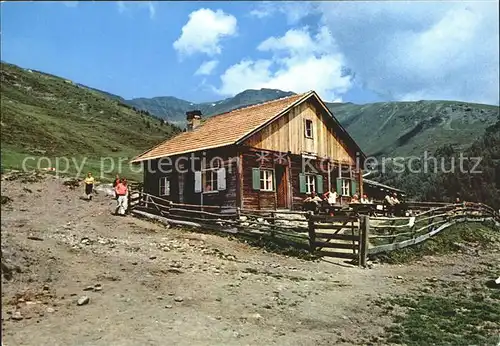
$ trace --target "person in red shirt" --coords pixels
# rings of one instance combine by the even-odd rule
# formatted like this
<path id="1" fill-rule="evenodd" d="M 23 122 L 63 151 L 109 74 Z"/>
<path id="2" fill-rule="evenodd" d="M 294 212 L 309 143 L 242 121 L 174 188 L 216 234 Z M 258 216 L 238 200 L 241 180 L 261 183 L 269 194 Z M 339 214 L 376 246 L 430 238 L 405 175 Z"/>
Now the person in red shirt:
<path id="1" fill-rule="evenodd" d="M 118 174 L 117 174 L 113 183 L 113 189 L 115 189 L 115 188 L 118 184 L 119 182 L 120 184 L 120 178 Z M 115 191 L 115 199 L 117 199 L 117 196 Z"/>
<path id="2" fill-rule="evenodd" d="M 117 208 L 115 212 L 116 214 L 121 215 L 125 215 L 126 212 L 128 207 L 127 203 L 127 199 L 128 189 L 127 182 L 125 178 L 122 178 L 119 183 L 115 186 L 115 193 L 117 197 Z"/>

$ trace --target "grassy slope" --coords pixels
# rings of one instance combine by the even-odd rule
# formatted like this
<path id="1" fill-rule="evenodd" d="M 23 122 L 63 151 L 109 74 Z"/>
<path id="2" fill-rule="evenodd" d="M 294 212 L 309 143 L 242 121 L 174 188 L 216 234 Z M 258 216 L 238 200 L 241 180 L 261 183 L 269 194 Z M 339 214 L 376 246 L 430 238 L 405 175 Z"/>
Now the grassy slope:
<path id="1" fill-rule="evenodd" d="M 330 108 L 339 120 L 347 129 L 365 152 L 370 155 L 388 155 L 397 156 L 420 155 L 426 150 L 433 152 L 438 148 L 444 145 L 452 145 L 459 149 L 464 149 L 483 134 L 485 129 L 496 122 L 499 110 L 498 106 L 475 104 L 453 101 L 419 101 L 417 102 L 391 102 L 362 105 L 346 104 L 328 104 Z"/>
<path id="2" fill-rule="evenodd" d="M 498 274 L 493 266 L 478 273 L 470 273 L 469 287 L 464 287 L 464 283 L 451 281 L 432 284 L 427 289 L 430 293 L 422 293 L 417 288 L 412 296 L 396 297 L 385 302 L 385 306 L 388 316 L 396 306 L 406 311 L 405 315 L 395 315 L 394 320 L 395 324 L 386 330 L 386 343 L 392 343 L 412 346 L 425 345 L 495 345 L 499 343 L 500 321 L 500 289 L 486 287 L 484 283 L 493 278 Z"/>
<path id="3" fill-rule="evenodd" d="M 25 70 L 13 65 L 1 63 L 1 124 L 2 168 L 20 168 L 22 159 L 27 156 L 45 156 L 51 158 L 63 156 L 77 158 L 81 161 L 83 157 L 88 157 L 86 169 L 96 170 L 100 166 L 100 157 L 132 157 L 170 136 L 180 130 L 169 124 L 162 125 L 160 120 L 134 111 L 127 106 L 90 89 L 78 86 L 59 77 L 32 71 Z M 131 173 L 125 169 L 125 174 Z"/>
<path id="4" fill-rule="evenodd" d="M 485 283 L 498 277 L 498 263 L 481 262 L 479 267 L 472 272 L 462 273 L 467 277 L 466 281 L 444 281 L 428 282 L 426 286 L 418 285 L 410 295 L 400 296 L 375 302 L 385 309 L 387 315 L 392 315 L 395 323 L 384 332 L 384 343 L 413 345 L 494 345 L 499 342 L 500 324 L 500 289 L 488 287 Z M 394 251 L 381 258 L 392 263 L 406 263 L 430 255 L 446 254 L 468 248 L 472 250 L 493 251 L 500 241 L 499 229 L 491 224 L 464 223 L 455 226 L 423 243 L 407 248 Z M 404 314 L 393 312 L 403 310 Z"/>

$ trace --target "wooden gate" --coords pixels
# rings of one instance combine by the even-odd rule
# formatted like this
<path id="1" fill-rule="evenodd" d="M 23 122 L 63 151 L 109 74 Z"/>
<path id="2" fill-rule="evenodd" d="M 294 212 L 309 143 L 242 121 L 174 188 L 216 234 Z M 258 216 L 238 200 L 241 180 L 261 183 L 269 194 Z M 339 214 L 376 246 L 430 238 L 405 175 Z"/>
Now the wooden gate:
<path id="1" fill-rule="evenodd" d="M 348 259 L 356 261 L 362 266 L 366 265 L 367 228 L 369 224 L 365 216 L 360 218 L 345 216 L 325 216 L 311 215 L 309 218 L 309 235 L 310 249 L 311 253 L 321 256 Z"/>

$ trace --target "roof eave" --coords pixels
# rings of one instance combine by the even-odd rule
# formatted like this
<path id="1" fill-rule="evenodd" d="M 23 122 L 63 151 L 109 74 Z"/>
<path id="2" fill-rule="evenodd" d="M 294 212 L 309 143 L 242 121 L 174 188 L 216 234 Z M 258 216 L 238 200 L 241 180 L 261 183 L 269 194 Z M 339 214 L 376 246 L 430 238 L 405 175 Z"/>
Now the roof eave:
<path id="1" fill-rule="evenodd" d="M 195 150 L 188 149 L 190 150 L 188 150 L 170 153 L 167 155 L 163 154 L 144 158 L 137 158 L 131 161 L 131 163 L 137 163 L 145 161 L 174 156 L 197 152 L 200 151 L 213 149 L 220 148 L 236 144 L 233 142 L 229 142 L 227 143 L 203 147 Z"/>
<path id="2" fill-rule="evenodd" d="M 395 191 L 402 193 L 406 193 L 406 191 L 390 186 L 380 183 L 379 182 L 367 179 L 363 179 L 363 182 L 376 187 L 383 188 Z"/>

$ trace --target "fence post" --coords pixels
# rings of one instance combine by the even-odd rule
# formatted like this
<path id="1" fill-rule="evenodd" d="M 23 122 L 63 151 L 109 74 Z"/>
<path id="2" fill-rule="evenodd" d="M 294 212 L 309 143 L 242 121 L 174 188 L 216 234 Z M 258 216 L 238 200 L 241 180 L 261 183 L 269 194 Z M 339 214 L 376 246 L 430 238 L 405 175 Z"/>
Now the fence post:
<path id="1" fill-rule="evenodd" d="M 434 217 L 433 219 L 434 214 L 434 211 L 431 211 L 430 213 L 430 217 L 428 222 L 427 233 L 431 232 L 432 231 L 432 227 L 431 224 L 433 223 Z"/>
<path id="2" fill-rule="evenodd" d="M 131 199 L 132 189 L 127 186 L 127 210 L 124 212 L 127 213 L 131 208 L 132 210 L 131 203 Z"/>
<path id="3" fill-rule="evenodd" d="M 236 225 L 237 233 L 241 233 L 241 228 L 242 230 L 241 223 L 242 223 L 241 218 L 241 209 L 242 208 L 238 207 L 236 209 Z"/>
<path id="4" fill-rule="evenodd" d="M 308 219 L 308 225 L 309 237 L 310 253 L 313 254 L 314 254 L 315 250 L 315 228 L 314 221 L 312 218 L 313 214 L 309 214 Z"/>
<path id="5" fill-rule="evenodd" d="M 367 259 L 369 232 L 369 216 L 363 214 L 360 218 L 359 251 L 358 250 L 359 255 L 359 259 L 358 262 L 360 267 L 366 267 L 367 263 Z"/>
<path id="6" fill-rule="evenodd" d="M 271 226 L 271 230 L 270 234 L 273 239 L 275 237 L 275 233 L 274 230 L 275 232 L 274 226 L 275 222 L 274 218 L 275 220 L 275 213 L 273 212 L 271 212 L 271 218 L 270 222 Z"/>

